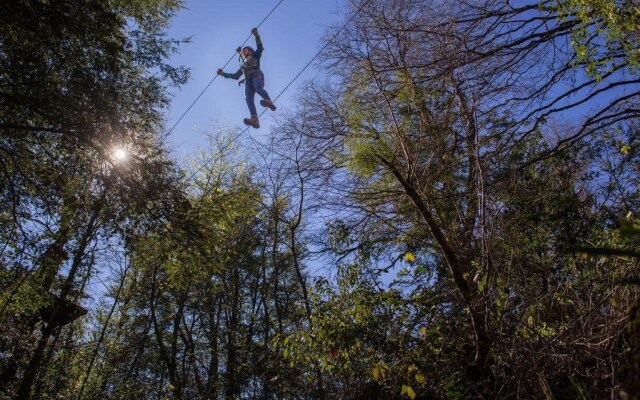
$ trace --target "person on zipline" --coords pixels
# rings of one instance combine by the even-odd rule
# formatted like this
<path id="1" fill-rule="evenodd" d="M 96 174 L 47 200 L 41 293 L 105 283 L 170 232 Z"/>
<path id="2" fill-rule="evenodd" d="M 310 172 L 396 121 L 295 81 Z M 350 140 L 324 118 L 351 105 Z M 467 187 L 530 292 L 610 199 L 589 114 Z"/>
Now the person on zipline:
<path id="1" fill-rule="evenodd" d="M 244 123 L 257 129 L 260 127 L 254 99 L 257 92 L 263 99 L 259 102 L 263 107 L 267 107 L 275 112 L 276 107 L 264 89 L 264 75 L 260 68 L 260 59 L 264 48 L 260 37 L 256 28 L 252 28 L 251 32 L 255 38 L 257 48 L 255 51 L 251 46 L 246 46 L 241 49 L 241 54 L 244 60 L 239 70 L 235 73 L 226 73 L 221 69 L 217 69 L 217 74 L 227 78 L 238 80 L 242 74 L 244 74 L 245 92 L 246 100 L 251 116 L 250 118 L 245 118 Z"/>

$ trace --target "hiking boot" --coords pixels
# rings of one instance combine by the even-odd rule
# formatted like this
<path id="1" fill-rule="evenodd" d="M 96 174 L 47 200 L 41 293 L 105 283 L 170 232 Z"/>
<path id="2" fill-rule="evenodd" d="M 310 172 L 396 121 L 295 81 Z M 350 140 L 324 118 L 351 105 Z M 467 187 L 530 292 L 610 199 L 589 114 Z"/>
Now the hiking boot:
<path id="1" fill-rule="evenodd" d="M 271 111 L 275 111 L 276 110 L 276 106 L 274 104 L 271 100 L 266 100 L 262 99 L 264 100 L 260 100 L 260 105 L 264 107 L 268 107 Z"/>
<path id="2" fill-rule="evenodd" d="M 250 118 L 246 118 L 243 120 L 246 125 L 251 126 L 256 129 L 257 129 L 260 127 L 259 120 L 257 116 L 254 116 Z"/>

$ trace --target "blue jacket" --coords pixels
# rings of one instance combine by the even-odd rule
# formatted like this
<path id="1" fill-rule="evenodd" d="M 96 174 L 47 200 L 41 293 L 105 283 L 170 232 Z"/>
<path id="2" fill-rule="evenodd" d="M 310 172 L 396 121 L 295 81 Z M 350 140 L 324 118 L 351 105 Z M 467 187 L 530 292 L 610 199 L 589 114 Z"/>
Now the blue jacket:
<path id="1" fill-rule="evenodd" d="M 251 79 L 256 72 L 263 73 L 260 69 L 260 59 L 264 49 L 260 36 L 255 37 L 257 49 L 248 57 L 244 61 L 239 70 L 235 73 L 222 73 L 225 78 L 239 79 L 244 73 L 245 79 Z"/>

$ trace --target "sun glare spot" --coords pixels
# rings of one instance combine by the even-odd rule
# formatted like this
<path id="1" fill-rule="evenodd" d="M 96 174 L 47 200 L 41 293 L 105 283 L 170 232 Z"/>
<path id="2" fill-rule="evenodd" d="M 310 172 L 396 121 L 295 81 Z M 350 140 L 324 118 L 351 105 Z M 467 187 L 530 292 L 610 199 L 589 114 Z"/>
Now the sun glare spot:
<path id="1" fill-rule="evenodd" d="M 124 161 L 127 159 L 128 155 L 127 151 L 123 149 L 120 148 L 115 150 L 114 155 L 117 161 Z"/>

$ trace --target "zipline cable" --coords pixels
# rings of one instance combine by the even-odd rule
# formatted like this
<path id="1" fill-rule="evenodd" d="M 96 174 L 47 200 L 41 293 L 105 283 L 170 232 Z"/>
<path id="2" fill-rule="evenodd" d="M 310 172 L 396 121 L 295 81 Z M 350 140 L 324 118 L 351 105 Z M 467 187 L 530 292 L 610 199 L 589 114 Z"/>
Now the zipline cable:
<path id="1" fill-rule="evenodd" d="M 205 92 L 217 78 L 219 75 L 216 74 L 205 87 L 191 104 L 167 133 L 167 135 L 171 134 L 171 133 L 186 115 L 195 104 L 202 96 Z M 279 6 L 284 0 L 280 0 L 272 9 L 262 20 L 255 28 L 259 28 Z M 223 70 L 236 56 L 235 52 L 234 55 L 226 62 L 222 68 Z M 245 40 L 240 47 L 242 47 L 248 42 L 252 35 L 251 33 Z"/>

